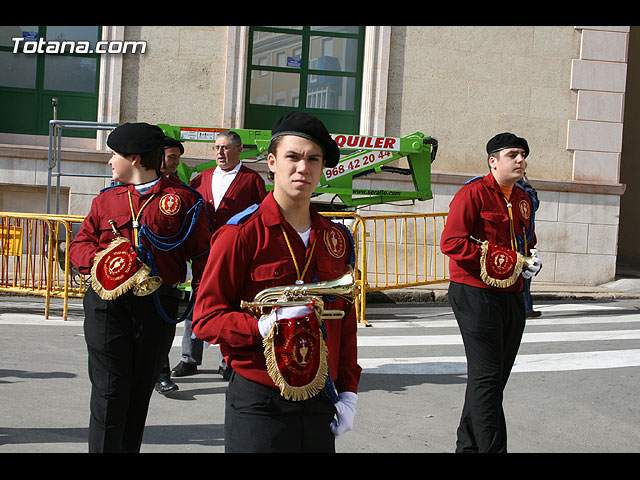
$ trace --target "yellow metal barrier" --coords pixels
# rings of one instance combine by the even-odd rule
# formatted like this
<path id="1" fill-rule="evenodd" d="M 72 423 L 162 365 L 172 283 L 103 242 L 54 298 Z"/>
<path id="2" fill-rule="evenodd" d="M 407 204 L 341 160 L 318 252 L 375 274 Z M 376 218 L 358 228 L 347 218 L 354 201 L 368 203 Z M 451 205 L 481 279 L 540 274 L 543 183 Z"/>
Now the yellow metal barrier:
<path id="1" fill-rule="evenodd" d="M 439 242 L 448 213 L 433 213 L 429 214 L 397 214 L 361 216 L 364 226 L 362 230 L 366 236 L 366 241 L 360 245 L 360 256 L 363 262 L 364 292 L 370 292 L 396 289 L 448 282 L 447 258 L 439 251 Z M 366 312 L 364 302 L 361 311 L 361 319 L 365 318 Z"/>
<path id="2" fill-rule="evenodd" d="M 361 324 L 370 325 L 366 320 L 366 295 L 370 292 L 433 284 L 449 281 L 446 257 L 439 252 L 439 241 L 448 213 L 379 215 L 364 216 L 351 212 L 322 213 L 333 221 L 345 224 L 351 230 L 355 243 L 356 285 L 358 289 L 356 304 L 357 315 Z M 0 291 L 46 296 L 45 319 L 49 316 L 50 297 L 63 298 L 63 318 L 67 318 L 69 297 L 82 297 L 88 285 L 89 277 L 80 274 L 69 262 L 69 258 L 65 253 L 72 239 L 72 231 L 84 221 L 84 216 L 13 213 L 0 213 Z"/>
<path id="3" fill-rule="evenodd" d="M 2 290 L 20 293 L 46 294 L 49 289 L 49 277 L 47 273 L 50 266 L 45 252 L 51 248 L 50 239 L 51 224 L 45 219 L 39 218 L 25 214 L 4 214 L 0 214 L 0 286 Z"/>
<path id="4" fill-rule="evenodd" d="M 448 213 L 376 215 L 365 216 L 346 212 L 343 213 L 324 213 L 325 216 L 338 219 L 349 226 L 354 237 L 356 254 L 356 283 L 359 289 L 359 295 L 357 301 L 357 310 L 359 321 L 365 325 L 371 325 L 366 320 L 366 293 L 371 292 L 448 282 L 447 258 L 438 250 L 439 242 Z"/>
<path id="5" fill-rule="evenodd" d="M 448 281 L 446 257 L 439 250 L 439 241 L 448 213 L 433 213 L 431 214 L 409 214 L 381 215 L 361 217 L 366 224 L 365 229 L 368 235 L 367 246 L 371 252 L 367 256 L 373 259 L 368 263 L 368 291 L 376 291 L 431 284 Z"/>
<path id="6" fill-rule="evenodd" d="M 64 299 L 63 308 L 63 318 L 67 318 L 69 296 L 82 297 L 86 288 L 86 281 L 83 275 L 72 276 L 73 269 L 65 252 L 65 248 L 71 241 L 72 224 L 82 222 L 85 217 L 47 214 L 11 213 L 0 212 L 0 291 L 23 294 L 45 296 L 45 318 L 49 317 L 50 297 L 59 297 Z"/>

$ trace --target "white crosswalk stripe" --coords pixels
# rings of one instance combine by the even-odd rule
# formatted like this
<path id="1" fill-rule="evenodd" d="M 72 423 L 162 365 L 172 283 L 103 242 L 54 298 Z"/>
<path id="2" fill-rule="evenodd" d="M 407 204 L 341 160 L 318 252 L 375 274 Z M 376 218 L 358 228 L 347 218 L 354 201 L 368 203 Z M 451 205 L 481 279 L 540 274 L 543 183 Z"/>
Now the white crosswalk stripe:
<path id="1" fill-rule="evenodd" d="M 582 352 L 571 352 L 556 354 L 521 354 L 517 356 L 512 372 L 561 371 L 573 370 L 598 369 L 640 366 L 640 349 Z M 440 357 L 372 358 L 358 359 L 364 373 L 391 374 L 448 374 L 461 375 L 466 374 L 466 358 L 462 356 L 449 357 L 444 356 Z"/>
<path id="2" fill-rule="evenodd" d="M 640 349 L 637 340 L 640 340 L 640 309 L 636 312 L 625 307 L 583 304 L 560 304 L 537 307 L 543 312 L 542 318 L 528 319 L 521 347 L 512 372 L 530 372 L 602 369 L 640 366 Z M 412 375 L 445 374 L 466 375 L 466 360 L 462 346 L 462 339 L 452 314 L 441 311 L 430 316 L 426 309 L 424 314 L 394 315 L 392 319 L 375 321 L 372 329 L 360 328 L 358 337 L 359 361 L 364 373 L 379 374 L 403 374 Z M 439 354 L 431 356 L 419 356 L 430 350 L 421 346 L 444 352 L 447 346 L 456 348 L 455 355 Z M 400 335 L 379 334 L 393 330 Z M 382 350 L 386 356 L 378 358 Z M 412 329 L 417 333 L 413 334 L 406 329 Z"/>
<path id="3" fill-rule="evenodd" d="M 521 343 L 550 342 L 590 341 L 607 340 L 640 339 L 640 330 L 633 330 L 597 331 L 585 332 L 555 332 L 525 333 Z M 462 344 L 462 339 L 460 335 L 421 335 L 413 336 L 407 335 L 405 336 L 382 336 L 359 338 L 358 343 L 359 347 L 372 346 L 386 346 L 455 345 Z"/>

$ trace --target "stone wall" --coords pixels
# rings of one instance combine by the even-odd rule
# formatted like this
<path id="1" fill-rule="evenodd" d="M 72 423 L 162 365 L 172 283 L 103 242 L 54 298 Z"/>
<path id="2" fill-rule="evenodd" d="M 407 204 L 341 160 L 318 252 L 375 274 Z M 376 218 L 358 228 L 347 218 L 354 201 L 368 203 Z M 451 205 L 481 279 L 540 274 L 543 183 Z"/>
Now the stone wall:
<path id="1" fill-rule="evenodd" d="M 619 179 L 629 27 L 543 26 L 368 26 L 366 44 L 369 51 L 362 108 L 376 120 L 362 125 L 362 134 L 402 136 L 418 131 L 439 139 L 438 156 L 432 166 L 434 199 L 414 205 L 391 205 L 363 208 L 362 213 L 445 212 L 453 195 L 468 178 L 487 172 L 485 142 L 500 131 L 511 131 L 527 138 L 532 150 L 527 171 L 532 184 L 538 189 L 541 205 L 537 217 L 539 247 L 545 266 L 536 281 L 597 284 L 610 281 L 615 273 L 620 197 L 625 189 Z M 148 48 L 144 55 L 112 57 L 103 61 L 99 121 L 167 123 L 178 125 L 241 127 L 247 26 L 129 26 L 104 28 L 106 39 L 147 40 Z M 43 198 L 47 183 L 47 138 L 0 134 L 0 182 L 3 186 L 0 211 L 24 206 L 22 211 L 44 211 Z M 109 173 L 103 134 L 89 146 L 86 140 L 63 139 L 64 171 L 100 175 Z M 63 213 L 87 214 L 94 194 L 109 183 L 109 179 L 68 177 L 61 179 Z M 185 162 L 193 165 L 213 158 L 210 144 L 186 143 Z M 406 188 L 407 179 L 377 176 L 372 188 Z M 267 167 L 257 166 L 263 174 Z"/>

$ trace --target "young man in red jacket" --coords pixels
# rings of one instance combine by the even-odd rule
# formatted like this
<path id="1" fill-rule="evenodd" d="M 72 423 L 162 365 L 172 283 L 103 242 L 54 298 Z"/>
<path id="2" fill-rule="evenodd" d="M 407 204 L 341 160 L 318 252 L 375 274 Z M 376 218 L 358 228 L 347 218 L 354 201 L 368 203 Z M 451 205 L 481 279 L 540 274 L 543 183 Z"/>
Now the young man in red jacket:
<path id="1" fill-rule="evenodd" d="M 344 311 L 344 318 L 325 319 L 322 328 L 327 337 L 321 342 L 322 335 L 308 306 L 278 308 L 258 318 L 240 306 L 241 300 L 252 301 L 257 293 L 266 288 L 333 280 L 348 272 L 352 259 L 352 241 L 347 231 L 320 215 L 309 201 L 325 167 L 334 167 L 339 159 L 339 149 L 322 123 L 314 117 L 300 112 L 290 112 L 274 123 L 267 161 L 274 178 L 274 188 L 260 205 L 242 214 L 217 231 L 212 240 L 212 249 L 194 311 L 192 328 L 198 338 L 218 345 L 233 370 L 228 386 L 225 416 L 225 452 L 335 452 L 335 436 L 352 428 L 361 369 L 357 363 L 355 306 L 341 297 L 325 298 L 325 308 Z M 273 346 L 282 333 L 291 333 L 290 364 L 277 362 L 278 370 L 267 365 L 267 346 Z M 328 368 L 326 387 L 321 374 L 308 383 L 297 381 L 311 372 L 310 364 L 316 365 L 318 371 Z M 279 376 L 291 375 L 295 384 L 275 383 Z M 303 339 L 300 335 L 304 328 L 308 334 Z M 323 359 L 323 341 L 327 350 Z M 323 380 L 319 386 L 314 382 L 319 378 Z M 297 391 L 306 392 L 298 398 Z"/>
<path id="2" fill-rule="evenodd" d="M 92 385 L 90 405 L 89 452 L 139 452 L 150 399 L 160 368 L 175 335 L 179 297 L 176 285 L 185 281 L 188 261 L 192 261 L 193 285 L 197 289 L 208 254 L 211 233 L 204 215 L 200 213 L 204 202 L 198 193 L 160 174 L 163 157 L 164 134 L 158 126 L 143 123 L 127 123 L 115 128 L 106 141 L 113 154 L 109 161 L 113 178 L 119 185 L 105 189 L 93 200 L 90 211 L 70 246 L 70 260 L 82 274 L 92 274 L 92 283 L 84 295 L 84 332 L 88 350 L 89 376 Z M 141 269 L 138 262 L 146 264 L 153 276 L 160 277 L 161 286 L 153 293 L 139 296 L 129 284 Z M 124 238 L 124 249 L 113 249 Z"/>
<path id="3" fill-rule="evenodd" d="M 529 278 L 542 268 L 538 256 L 532 266 L 523 268 L 522 257 L 538 253 L 531 248 L 537 244 L 532 219 L 533 207 L 530 198 L 516 182 L 523 176 L 529 150 L 528 141 L 508 132 L 494 136 L 487 144 L 488 161 L 490 172 L 484 176 L 474 178 L 462 187 L 451 202 L 448 218 L 441 239 L 441 251 L 449 257 L 450 282 L 449 299 L 461 332 L 467 358 L 468 376 L 464 407 L 457 433 L 456 452 L 507 452 L 506 427 L 502 405 L 503 393 L 520 344 L 525 325 L 525 313 L 522 291 L 524 278 Z"/>

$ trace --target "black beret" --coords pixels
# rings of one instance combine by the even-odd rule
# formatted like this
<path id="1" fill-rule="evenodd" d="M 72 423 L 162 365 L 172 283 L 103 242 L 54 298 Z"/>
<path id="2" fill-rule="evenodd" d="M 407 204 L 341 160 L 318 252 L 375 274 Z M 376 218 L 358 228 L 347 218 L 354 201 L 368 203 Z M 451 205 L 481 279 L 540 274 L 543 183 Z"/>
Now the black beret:
<path id="1" fill-rule="evenodd" d="M 159 126 L 142 122 L 137 123 L 124 123 L 113 130 L 107 138 L 107 145 L 114 151 L 126 155 L 152 151 L 163 146 L 165 134 Z"/>
<path id="2" fill-rule="evenodd" d="M 178 140 L 168 136 L 164 136 L 164 148 L 170 148 L 174 147 L 179 148 L 181 156 L 182 155 L 184 154 L 184 147 L 182 143 L 183 142 L 178 141 Z"/>
<path id="3" fill-rule="evenodd" d="M 487 144 L 486 150 L 488 154 L 507 148 L 522 148 L 525 152 L 524 156 L 527 157 L 530 151 L 526 139 L 517 136 L 512 133 L 504 132 L 493 137 Z"/>
<path id="4" fill-rule="evenodd" d="M 296 111 L 292 111 L 285 114 L 275 122 L 272 128 L 272 140 L 277 137 L 285 135 L 294 135 L 302 137 L 312 141 L 322 147 L 325 161 L 325 168 L 331 168 L 336 166 L 340 158 L 339 147 L 331 137 L 326 127 L 320 120 L 313 116 L 303 112 Z"/>

